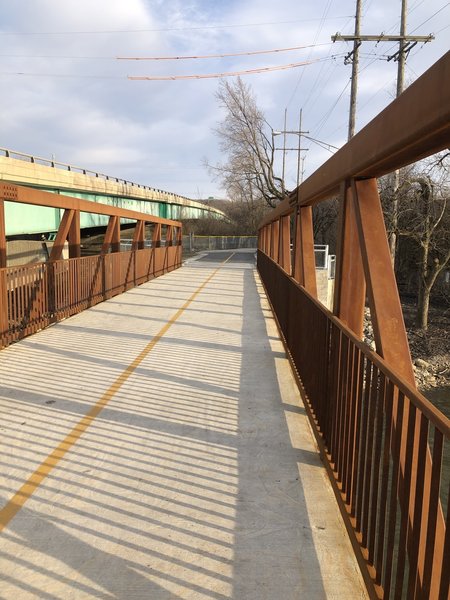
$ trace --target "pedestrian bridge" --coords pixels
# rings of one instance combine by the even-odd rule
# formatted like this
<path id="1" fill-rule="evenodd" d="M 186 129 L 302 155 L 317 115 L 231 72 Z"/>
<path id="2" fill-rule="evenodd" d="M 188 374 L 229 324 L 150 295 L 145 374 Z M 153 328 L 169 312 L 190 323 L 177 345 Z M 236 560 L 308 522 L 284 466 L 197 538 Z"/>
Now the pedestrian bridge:
<path id="1" fill-rule="evenodd" d="M 182 265 L 180 222 L 9 184 L 0 185 L 0 379 L 2 465 L 0 527 L 1 596 L 5 598 L 205 598 L 214 599 L 381 598 L 448 598 L 450 568 L 449 500 L 450 422 L 416 390 L 403 320 L 388 248 L 376 178 L 450 146 L 450 53 L 446 55 L 265 218 L 260 227 L 255 265 L 255 252 L 209 253 Z M 4 202 L 62 208 L 63 217 L 47 263 L 7 268 Z M 331 312 L 316 299 L 312 205 L 339 193 L 340 211 L 335 293 Z M 80 213 L 107 215 L 108 224 L 100 256 L 80 257 Z M 376 353 L 360 340 L 366 296 L 375 335 Z M 131 251 L 120 252 L 120 219 L 136 221 Z M 60 259 L 67 240 L 70 259 Z"/>

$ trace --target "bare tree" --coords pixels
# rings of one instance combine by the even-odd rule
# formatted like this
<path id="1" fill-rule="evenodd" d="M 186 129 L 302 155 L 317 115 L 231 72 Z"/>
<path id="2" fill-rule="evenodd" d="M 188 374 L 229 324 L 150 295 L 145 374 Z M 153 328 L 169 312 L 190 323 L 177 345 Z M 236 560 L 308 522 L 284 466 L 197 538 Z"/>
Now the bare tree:
<path id="1" fill-rule="evenodd" d="M 339 206 L 339 202 L 337 198 L 334 198 L 317 204 L 313 206 L 313 227 L 314 239 L 317 244 L 328 244 L 330 247 L 330 252 L 333 253 L 336 251 L 336 242 L 337 226 Z"/>
<path id="2" fill-rule="evenodd" d="M 450 263 L 450 213 L 447 163 L 439 156 L 433 163 L 432 167 L 420 166 L 420 170 L 416 167 L 405 170 L 398 190 L 397 236 L 401 239 L 409 240 L 415 249 L 418 291 L 417 302 L 416 326 L 423 329 L 427 330 L 430 295 L 439 275 Z M 387 210 L 385 211 L 388 231 L 390 222 L 389 213 L 389 206 L 386 202 Z"/>
<path id="3" fill-rule="evenodd" d="M 263 199 L 270 207 L 274 207 L 287 193 L 283 180 L 274 174 L 274 162 L 275 152 L 272 131 L 260 109 L 259 109 L 250 87 L 239 78 L 231 82 L 221 81 L 217 94 L 220 105 L 226 110 L 224 119 L 218 126 L 215 131 L 220 141 L 220 148 L 227 155 L 227 160 L 222 164 L 214 166 L 207 165 L 222 182 L 229 195 L 236 194 L 254 199 Z"/>
<path id="4" fill-rule="evenodd" d="M 240 180 L 230 185 L 228 192 L 232 200 L 227 208 L 227 213 L 234 223 L 237 232 L 244 234 L 256 235 L 258 231 L 258 225 L 264 216 L 270 209 L 270 208 L 259 193 L 255 195 L 255 190 L 251 184 L 252 181 Z"/>

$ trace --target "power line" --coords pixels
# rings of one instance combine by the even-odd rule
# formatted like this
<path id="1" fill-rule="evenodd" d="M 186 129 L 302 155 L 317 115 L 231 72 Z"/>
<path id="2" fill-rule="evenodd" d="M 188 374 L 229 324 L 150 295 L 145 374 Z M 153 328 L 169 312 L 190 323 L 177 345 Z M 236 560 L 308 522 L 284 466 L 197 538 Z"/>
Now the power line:
<path id="1" fill-rule="evenodd" d="M 428 22 L 449 6 L 450 6 L 450 2 L 447 2 L 446 4 L 439 9 L 432 15 L 414 29 L 413 29 L 411 33 L 412 33 L 421 27 Z"/>
<path id="2" fill-rule="evenodd" d="M 306 61 L 284 65 L 269 67 L 264 67 L 255 69 L 230 72 L 204 74 L 184 75 L 154 76 L 128 76 L 127 79 L 135 81 L 163 81 L 186 80 L 194 80 L 215 78 L 228 77 L 252 74 L 257 74 L 275 71 L 286 70 L 301 67 L 320 62 L 325 59 L 317 59 L 310 61 Z"/>
<path id="3" fill-rule="evenodd" d="M 324 44 L 309 45 L 286 48 L 255 51 L 249 51 L 211 55 L 185 56 L 165 56 L 143 57 L 102 56 L 56 55 L 27 55 L 5 54 L 0 54 L 0 58 L 42 58 L 49 59 L 53 58 L 58 59 L 78 59 L 101 60 L 133 60 L 137 61 L 141 60 L 154 61 L 181 60 L 188 59 L 220 58 L 266 54 L 293 51 L 314 47 L 324 46 L 328 46 L 332 47 L 332 43 L 322 43 Z"/>
<path id="4" fill-rule="evenodd" d="M 305 102 L 303 102 L 304 109 L 313 99 L 314 92 L 319 97 L 323 89 L 325 89 L 328 83 L 335 72 L 337 68 L 337 63 L 335 60 L 331 65 L 327 76 L 322 76 L 323 72 L 324 72 L 325 62 L 323 63 L 321 67 L 314 83 L 309 93 Z M 354 17 L 350 17 L 346 24 L 345 22 L 344 29 L 345 29 L 347 25 L 352 19 Z M 331 54 L 331 47 L 328 53 Z"/>
<path id="5" fill-rule="evenodd" d="M 253 23 L 238 24 L 210 25 L 186 27 L 159 28 L 147 29 L 108 30 L 66 31 L 49 32 L 49 31 L 38 32 L 28 31 L 0 31 L 0 35 L 22 35 L 26 36 L 53 35 L 79 35 L 102 34 L 117 34 L 140 33 L 175 32 L 180 31 L 196 31 L 216 29 L 244 28 L 249 27 L 256 27 L 272 25 L 276 25 L 322 21 L 324 18 L 313 18 L 309 19 L 301 19 Z M 348 15 L 343 16 L 328 17 L 327 20 L 349 19 Z"/>
<path id="6" fill-rule="evenodd" d="M 320 58 L 314 60 L 269 67 L 262 67 L 255 69 L 232 72 L 215 73 L 205 74 L 181 75 L 155 76 L 129 76 L 119 75 L 79 74 L 50 73 L 12 72 L 0 72 L 0 76 L 17 76 L 40 77 L 46 77 L 84 79 L 116 79 L 139 80 L 158 81 L 189 80 L 204 79 L 226 77 L 270 72 L 297 68 L 320 62 L 327 58 Z"/>
<path id="7" fill-rule="evenodd" d="M 443 31 L 449 28 L 450 28 L 450 24 L 447 25 L 441 29 L 436 32 L 436 35 L 440 34 Z"/>
<path id="8" fill-rule="evenodd" d="M 72 60 L 76 59 L 101 60 L 117 60 L 117 57 L 113 56 L 90 56 L 68 55 L 38 55 L 34 54 L 30 55 L 6 54 L 0 54 L 0 58 L 22 58 L 49 59 L 53 59 L 51 58 L 60 59 L 68 59 Z"/>
<path id="9" fill-rule="evenodd" d="M 206 55 L 164 56 L 136 57 L 128 57 L 118 56 L 116 60 L 143 61 L 156 61 L 179 60 L 204 59 L 233 57 L 258 55 L 293 51 L 322 46 L 333 45 L 326 43 L 321 44 L 313 44 L 302 46 L 289 47 L 285 48 L 264 50 L 217 54 Z"/>
<path id="10" fill-rule="evenodd" d="M 331 107 L 328 111 L 318 122 L 315 126 L 314 131 L 317 135 L 322 129 L 330 117 L 332 113 L 343 96 L 350 84 L 350 78 L 346 83 L 343 89 Z"/>
<path id="11" fill-rule="evenodd" d="M 313 44 L 315 44 L 322 30 L 324 23 L 327 18 L 328 13 L 331 7 L 333 0 L 328 0 L 327 5 L 326 5 L 321 17 L 318 29 L 313 40 Z M 301 82 L 303 75 L 302 71 L 298 78 L 297 82 L 291 95 L 287 103 L 288 107 L 294 97 Z M 308 55 L 307 60 L 309 60 L 311 56 L 312 51 L 311 49 Z"/>
<path id="12" fill-rule="evenodd" d="M 13 76 L 36 77 L 65 78 L 78 79 L 93 79 L 97 80 L 104 79 L 126 79 L 126 76 L 122 75 L 99 75 L 79 74 L 75 75 L 69 74 L 45 73 L 18 72 L 0 72 L 0 76 Z"/>

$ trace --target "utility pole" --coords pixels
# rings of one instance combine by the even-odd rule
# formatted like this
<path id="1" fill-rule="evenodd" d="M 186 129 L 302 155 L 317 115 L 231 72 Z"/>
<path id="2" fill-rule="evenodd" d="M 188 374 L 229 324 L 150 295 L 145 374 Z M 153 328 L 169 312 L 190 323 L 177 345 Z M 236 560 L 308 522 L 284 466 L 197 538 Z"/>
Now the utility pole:
<path id="1" fill-rule="evenodd" d="M 283 194 L 284 192 L 285 172 L 285 168 L 286 146 L 286 138 L 287 130 L 286 132 L 287 124 L 287 108 L 285 108 L 284 117 L 283 141 L 283 148 L 282 169 L 282 174 L 283 190 Z"/>
<path id="2" fill-rule="evenodd" d="M 400 170 L 398 169 L 394 172 L 393 179 L 392 217 L 391 222 L 392 230 L 389 239 L 389 246 L 392 264 L 395 268 L 395 263 L 397 244 L 398 214 L 398 203 L 399 205 L 398 197 L 400 182 Z M 404 40 L 400 40 L 399 44 L 398 59 L 397 86 L 397 96 L 398 98 L 403 91 L 404 87 L 404 74 L 406 58 L 405 45 Z M 402 0 L 400 34 L 403 38 L 406 34 L 407 0 Z"/>
<path id="3" fill-rule="evenodd" d="M 387 59 L 389 60 L 399 60 L 397 87 L 397 95 L 400 84 L 403 91 L 404 69 L 406 57 L 413 47 L 419 42 L 426 43 L 434 39 L 434 35 L 422 36 L 406 36 L 406 0 L 402 0 L 402 19 L 400 35 L 385 35 L 382 33 L 378 35 L 361 35 L 360 31 L 361 9 L 361 0 L 356 0 L 355 29 L 355 34 L 346 36 L 338 33 L 331 37 L 333 42 L 340 41 L 353 41 L 354 45 L 353 49 L 344 59 L 344 63 L 352 62 L 352 70 L 349 124 L 348 138 L 350 139 L 354 134 L 356 115 L 357 91 L 358 72 L 359 62 L 359 48 L 364 41 L 381 42 L 390 42 L 395 41 L 399 42 L 399 51 Z"/>
<path id="4" fill-rule="evenodd" d="M 398 61 L 397 86 L 397 98 L 403 92 L 404 86 L 404 74 L 406 58 L 405 45 L 405 40 L 401 38 L 399 42 Z M 406 27 L 407 5 L 407 0 L 402 0 L 401 16 L 400 31 L 400 36 L 405 39 L 406 33 Z"/>
<path id="5" fill-rule="evenodd" d="M 300 109 L 299 116 L 299 126 L 298 130 L 286 130 L 286 110 L 285 113 L 285 125 L 284 130 L 278 131 L 272 130 L 272 146 L 274 151 L 283 150 L 283 181 L 284 183 L 285 167 L 285 153 L 289 151 L 294 151 L 298 153 L 297 166 L 297 187 L 302 182 L 303 176 L 303 165 L 305 157 L 301 157 L 301 152 L 307 152 L 310 148 L 301 148 L 301 139 L 302 137 L 315 143 L 321 147 L 330 151 L 331 152 L 338 150 L 339 148 L 325 142 L 312 137 L 308 135 L 311 132 L 302 130 L 302 109 Z M 298 135 L 298 144 L 297 148 L 286 148 L 286 135 Z M 283 147 L 275 147 L 275 136 L 279 135 L 283 135 L 284 140 Z"/>
<path id="6" fill-rule="evenodd" d="M 357 87 L 358 83 L 359 55 L 359 48 L 361 44 L 360 35 L 360 29 L 361 7 L 362 3 L 361 0 L 357 0 L 356 4 L 355 25 L 355 36 L 352 57 L 351 93 L 350 102 L 348 137 L 349 141 L 353 136 L 355 131 L 356 111 Z M 348 62 L 349 56 L 345 58 Z"/>
<path id="7" fill-rule="evenodd" d="M 282 150 L 283 154 L 282 165 L 282 172 L 283 190 L 284 192 L 285 170 L 285 166 L 286 152 L 291 151 L 298 151 L 297 180 L 297 187 L 299 183 L 300 171 L 300 152 L 309 150 L 306 148 L 301 148 L 301 139 L 302 135 L 308 134 L 310 131 L 302 131 L 301 127 L 302 125 L 302 109 L 300 109 L 299 127 L 298 131 L 287 130 L 287 107 L 284 113 L 284 129 L 280 131 L 272 130 L 272 139 L 273 151 Z M 298 135 L 298 148 L 286 148 L 286 137 L 288 134 L 293 135 Z M 278 135 L 283 135 L 283 148 L 276 148 L 274 138 Z"/>
<path id="8" fill-rule="evenodd" d="M 300 109 L 299 118 L 298 139 L 298 151 L 297 172 L 297 187 L 298 187 L 301 181 L 302 177 L 300 176 L 301 174 L 301 137 L 303 132 L 302 131 L 302 109 Z"/>
<path id="9" fill-rule="evenodd" d="M 410 36 L 406 35 L 407 0 L 402 0 L 401 12 L 400 35 L 361 35 L 360 26 L 361 0 L 356 0 L 355 31 L 354 36 L 343 36 L 337 33 L 331 38 L 333 42 L 338 41 L 354 41 L 354 48 L 344 59 L 345 65 L 352 60 L 352 71 L 348 139 L 353 137 L 355 129 L 357 94 L 357 85 L 359 61 L 359 48 L 363 41 L 373 41 L 377 42 L 386 41 L 399 41 L 399 50 L 389 57 L 387 61 L 398 60 L 397 83 L 397 98 L 404 90 L 404 75 L 406 59 L 412 48 L 419 42 L 426 43 L 434 39 L 434 35 L 422 36 Z M 395 170 L 393 178 L 392 230 L 389 241 L 390 251 L 393 264 L 395 263 L 396 246 L 397 242 L 398 212 L 398 192 L 400 180 L 400 172 Z"/>

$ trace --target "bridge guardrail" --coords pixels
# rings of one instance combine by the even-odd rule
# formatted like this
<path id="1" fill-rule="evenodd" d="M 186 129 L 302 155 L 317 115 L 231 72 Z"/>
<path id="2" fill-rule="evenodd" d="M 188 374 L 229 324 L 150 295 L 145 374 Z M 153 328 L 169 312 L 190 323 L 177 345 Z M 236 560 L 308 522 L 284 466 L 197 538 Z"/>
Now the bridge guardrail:
<path id="1" fill-rule="evenodd" d="M 450 51 L 263 219 L 259 229 L 258 268 L 301 388 L 306 393 L 306 406 L 371 598 L 448 599 L 450 555 L 450 421 L 416 390 L 403 317 L 390 256 L 376 178 L 450 146 Z M 311 206 L 338 194 L 341 200 L 336 262 L 335 296 L 332 313 L 317 301 Z M 361 341 L 366 295 L 369 303 L 376 345 L 376 354 Z"/>
<path id="2" fill-rule="evenodd" d="M 0 349 L 51 324 L 76 313 L 181 266 L 182 258 L 182 234 L 181 223 L 123 209 L 8 184 L 0 184 Z M 63 208 L 64 214 L 47 263 L 6 267 L 6 244 L 4 210 L 4 201 Z M 80 242 L 80 211 L 110 216 L 101 255 L 81 257 Z M 120 252 L 120 218 L 136 220 L 136 226 L 130 250 Z M 151 248 L 146 248 L 146 224 L 151 226 Z M 62 251 L 68 240 L 69 259 L 61 260 Z"/>
<path id="3" fill-rule="evenodd" d="M 169 192 L 156 188 L 136 183 L 99 172 L 70 164 L 21 152 L 5 148 L 0 148 L 0 154 L 8 158 L 13 158 L 54 168 L 58 168 L 63 170 L 75 172 L 109 181 L 115 182 L 129 186 L 157 192 L 163 194 L 172 194 Z M 188 202 L 193 200 L 183 196 L 179 196 Z"/>

